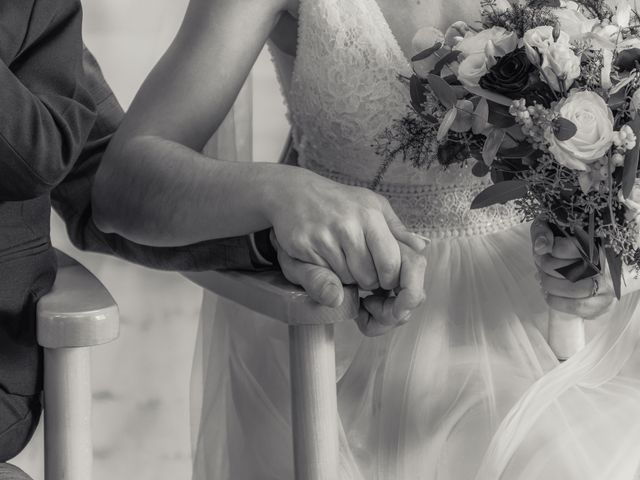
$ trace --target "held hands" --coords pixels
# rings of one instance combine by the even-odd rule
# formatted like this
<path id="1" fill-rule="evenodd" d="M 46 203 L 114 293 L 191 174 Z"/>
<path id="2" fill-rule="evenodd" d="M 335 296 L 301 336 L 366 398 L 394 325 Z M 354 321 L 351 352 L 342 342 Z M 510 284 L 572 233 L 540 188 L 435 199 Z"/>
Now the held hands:
<path id="1" fill-rule="evenodd" d="M 548 224 L 541 221 L 534 221 L 531 227 L 531 232 L 534 260 L 537 266 L 539 278 L 548 305 L 555 310 L 575 315 L 587 319 L 595 318 L 607 312 L 613 305 L 614 295 L 613 286 L 608 274 L 602 275 L 573 282 L 569 281 L 555 270 L 573 263 L 581 257 L 577 247 L 568 237 L 555 237 Z"/>
<path id="2" fill-rule="evenodd" d="M 425 256 L 400 242 L 401 262 L 401 269 L 398 284 L 394 289 L 397 295 L 393 298 L 383 294 L 374 294 L 361 300 L 360 312 L 356 321 L 361 332 L 367 336 L 378 336 L 408 321 L 412 310 L 418 307 L 424 300 L 424 292 L 423 285 L 426 266 Z M 343 283 L 337 274 L 325 266 L 316 265 L 299 261 L 293 258 L 286 253 L 272 234 L 272 241 L 277 248 L 279 263 L 286 278 L 293 283 L 301 286 L 316 301 L 322 304 L 333 307 L 340 305 L 344 298 Z"/>
<path id="3" fill-rule="evenodd" d="M 417 252 L 427 247 L 425 241 L 407 231 L 385 198 L 365 188 L 346 186 L 327 179 L 305 169 L 290 167 L 283 178 L 274 183 L 265 205 L 265 213 L 272 226 L 281 249 L 291 258 L 307 263 L 328 266 L 344 284 L 356 284 L 362 289 L 371 291 L 381 288 L 392 291 L 399 283 L 402 261 L 400 241 Z"/>

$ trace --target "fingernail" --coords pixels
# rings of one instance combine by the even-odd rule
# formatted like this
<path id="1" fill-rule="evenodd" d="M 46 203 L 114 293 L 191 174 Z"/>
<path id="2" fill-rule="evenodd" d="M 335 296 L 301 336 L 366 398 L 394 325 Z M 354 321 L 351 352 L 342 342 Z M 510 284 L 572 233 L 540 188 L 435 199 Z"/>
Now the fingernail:
<path id="1" fill-rule="evenodd" d="M 327 283 L 323 288 L 321 293 L 321 297 L 324 304 L 332 306 L 338 302 L 341 288 L 333 283 Z"/>
<path id="2" fill-rule="evenodd" d="M 400 312 L 399 311 L 398 320 L 399 320 L 403 322 L 408 320 L 411 315 L 412 312 L 409 310 L 404 310 Z"/>
<path id="3" fill-rule="evenodd" d="M 539 237 L 535 240 L 534 247 L 535 252 L 539 254 L 544 253 L 548 245 L 548 241 L 547 241 L 546 237 Z"/>

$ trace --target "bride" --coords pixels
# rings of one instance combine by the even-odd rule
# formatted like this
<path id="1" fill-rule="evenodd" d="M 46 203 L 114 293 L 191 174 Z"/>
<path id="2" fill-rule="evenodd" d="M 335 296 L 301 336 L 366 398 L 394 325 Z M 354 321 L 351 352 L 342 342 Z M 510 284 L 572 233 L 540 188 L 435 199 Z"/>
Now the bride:
<path id="1" fill-rule="evenodd" d="M 406 325 L 376 339 L 361 336 L 354 325 L 338 325 L 336 330 L 340 432 L 340 480 L 415 480 L 636 479 L 640 473 L 640 352 L 638 348 L 640 316 L 632 283 L 620 302 L 612 304 L 607 280 L 602 278 L 600 292 L 592 292 L 592 285 L 571 285 L 549 276 L 561 261 L 576 255 L 545 236 L 537 237 L 533 261 L 528 225 L 521 224 L 508 205 L 470 212 L 470 200 L 487 185 L 465 169 L 419 171 L 398 161 L 392 164 L 378 189 L 409 229 L 432 240 L 423 253 L 429 267 L 424 282 L 425 300 Z M 228 92 L 238 92 L 253 60 L 268 37 L 290 114 L 300 166 L 333 181 L 355 187 L 369 186 L 380 164 L 372 144 L 393 119 L 401 117 L 408 99 L 397 74 L 410 72 L 409 58 L 417 52 L 412 37 L 424 25 L 442 28 L 479 10 L 478 0 L 192 0 L 178 37 L 141 91 L 116 139 L 120 161 L 128 156 L 125 146 L 152 133 L 194 148 L 210 124 L 217 125 L 232 104 L 217 84 L 234 85 Z M 197 405 L 194 478 L 213 480 L 293 479 L 286 329 L 279 324 L 221 300 L 205 298 L 200 347 L 194 381 Z M 589 344 L 561 365 L 545 341 L 549 302 L 559 309 L 598 319 L 588 324 Z M 183 108 L 169 109 L 181 101 L 202 106 L 190 115 Z M 160 227 L 168 236 L 179 219 L 165 218 Z M 249 218 L 242 233 L 266 226 Z M 326 258 L 298 258 L 307 261 L 331 262 Z"/>

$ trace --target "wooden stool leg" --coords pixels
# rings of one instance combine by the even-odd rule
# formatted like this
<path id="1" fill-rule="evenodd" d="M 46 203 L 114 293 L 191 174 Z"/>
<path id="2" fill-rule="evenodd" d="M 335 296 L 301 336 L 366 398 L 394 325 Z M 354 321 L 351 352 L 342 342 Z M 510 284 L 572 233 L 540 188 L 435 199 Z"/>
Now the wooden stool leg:
<path id="1" fill-rule="evenodd" d="M 292 415 L 295 470 L 295 479 L 300 480 L 337 480 L 339 455 L 338 419 L 336 385 L 334 331 L 333 325 L 300 325 L 289 327 L 292 403 Z"/>
<path id="2" fill-rule="evenodd" d="M 45 373 L 45 480 L 90 480 L 92 476 L 91 400 L 90 367 L 90 350 L 87 346 L 80 348 L 44 348 Z"/>

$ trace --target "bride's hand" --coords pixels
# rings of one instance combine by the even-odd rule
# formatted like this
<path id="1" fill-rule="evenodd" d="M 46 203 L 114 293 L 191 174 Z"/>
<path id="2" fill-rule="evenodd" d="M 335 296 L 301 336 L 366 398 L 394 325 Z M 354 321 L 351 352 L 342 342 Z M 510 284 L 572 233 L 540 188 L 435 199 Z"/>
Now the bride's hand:
<path id="1" fill-rule="evenodd" d="M 612 284 L 609 274 L 600 275 L 575 282 L 569 281 L 555 270 L 573 263 L 582 258 L 576 246 L 570 239 L 563 237 L 554 237 L 553 233 L 546 222 L 536 221 L 532 224 L 531 231 L 534 259 L 538 269 L 539 279 L 548 305 L 555 310 L 575 315 L 586 319 L 595 318 L 607 312 L 613 307 L 615 298 Z"/>
<path id="2" fill-rule="evenodd" d="M 264 205 L 265 214 L 273 227 L 279 245 L 290 257 L 306 263 L 329 266 L 344 284 L 357 284 L 361 289 L 373 291 L 379 287 L 390 291 L 399 284 L 402 261 L 400 241 L 408 245 L 418 252 L 423 250 L 427 244 L 421 238 L 407 231 L 384 197 L 364 188 L 346 186 L 327 179 L 305 169 L 290 167 L 281 178 L 270 185 Z"/>
<path id="3" fill-rule="evenodd" d="M 360 311 L 356 321 L 358 326 L 362 333 L 368 336 L 377 336 L 385 333 L 393 328 L 409 321 L 411 312 L 421 305 L 424 300 L 424 280 L 426 265 L 425 257 L 401 243 L 402 261 L 401 273 L 398 285 L 394 289 L 398 295 L 392 297 L 381 294 L 374 294 L 361 300 Z M 314 300 L 326 306 L 335 307 L 339 306 L 344 298 L 344 292 L 340 278 L 327 267 L 302 262 L 291 257 L 274 240 L 274 245 L 277 249 L 280 266 L 286 278 L 293 283 L 301 286 L 309 295 Z"/>

